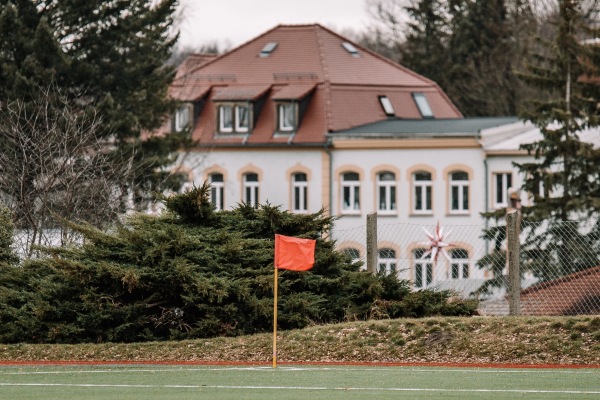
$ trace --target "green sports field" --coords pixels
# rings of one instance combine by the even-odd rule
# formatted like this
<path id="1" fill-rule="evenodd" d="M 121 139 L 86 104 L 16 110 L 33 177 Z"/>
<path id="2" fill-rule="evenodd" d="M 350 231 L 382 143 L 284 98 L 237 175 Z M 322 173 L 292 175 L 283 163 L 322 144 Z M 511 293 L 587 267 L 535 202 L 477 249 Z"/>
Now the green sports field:
<path id="1" fill-rule="evenodd" d="M 76 400 L 107 399 L 131 400 L 168 399 L 275 399 L 279 400 L 294 399 L 326 400 L 345 399 L 583 399 L 600 399 L 600 369 L 519 369 L 431 367 L 328 366 L 288 365 L 279 366 L 275 369 L 269 366 L 136 365 L 86 365 L 82 366 L 0 366 L 0 399 L 22 400 L 45 399 Z"/>

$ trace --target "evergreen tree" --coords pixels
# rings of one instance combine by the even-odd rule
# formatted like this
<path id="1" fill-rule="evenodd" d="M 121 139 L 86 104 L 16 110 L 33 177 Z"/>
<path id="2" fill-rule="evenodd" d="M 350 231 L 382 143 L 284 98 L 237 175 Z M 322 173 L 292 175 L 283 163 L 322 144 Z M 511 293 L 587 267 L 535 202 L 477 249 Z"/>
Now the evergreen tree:
<path id="1" fill-rule="evenodd" d="M 589 44 L 586 38 L 595 37 L 600 33 L 587 19 L 579 1 L 560 0 L 553 24 L 553 34 L 546 39 L 538 38 L 537 51 L 531 55 L 527 70 L 519 75 L 541 95 L 523 112 L 522 117 L 540 128 L 541 140 L 520 146 L 535 158 L 532 162 L 516 164 L 523 175 L 523 195 L 531 196 L 533 205 L 522 208 L 524 222 L 522 228 L 525 239 L 520 251 L 522 271 L 528 270 L 542 282 L 597 265 L 600 261 L 600 247 L 597 239 L 600 235 L 600 151 L 590 143 L 581 140 L 582 129 L 600 126 L 598 102 L 600 98 L 600 85 L 597 79 L 600 74 L 600 46 Z M 477 263 L 480 267 L 492 270 L 495 278 L 487 283 L 483 290 L 491 286 L 503 286 L 506 255 L 501 245 L 506 236 L 505 226 L 498 223 L 505 216 L 505 210 L 499 210 L 484 216 L 497 222 L 483 235 L 495 245 L 492 251 Z"/>
<path id="2" fill-rule="evenodd" d="M 596 235 L 600 229 L 597 225 L 591 233 L 585 234 L 582 225 L 592 221 L 597 221 L 600 216 L 600 151 L 590 143 L 581 140 L 582 129 L 600 126 L 600 111 L 598 100 L 600 96 L 600 85 L 597 79 L 600 74 L 600 46 L 587 44 L 585 38 L 598 36 L 600 31 L 584 19 L 581 2 L 573 0 L 559 0 L 555 24 L 555 38 L 551 41 L 540 41 L 540 50 L 535 54 L 527 71 L 522 75 L 527 82 L 545 92 L 548 98 L 533 103 L 531 110 L 523 114 L 524 119 L 530 121 L 539 128 L 542 138 L 534 143 L 522 145 L 534 158 L 533 162 L 517 164 L 524 177 L 523 189 L 533 196 L 534 205 L 523 208 L 523 215 L 528 221 L 542 223 L 531 228 L 526 247 L 526 258 L 532 261 L 531 267 L 536 275 L 542 279 L 549 279 L 598 264 L 600 257 L 598 246 L 590 235 Z M 549 242 L 554 250 L 549 249 Z"/>
<path id="3" fill-rule="evenodd" d="M 334 243 L 326 238 L 333 220 L 322 212 L 305 215 L 289 213 L 267 204 L 257 208 L 244 204 L 231 211 L 216 212 L 208 197 L 209 187 L 205 186 L 165 200 L 169 212 L 162 216 L 136 215 L 111 232 L 104 232 L 85 224 L 69 224 L 86 238 L 81 247 L 44 249 L 49 257 L 26 261 L 18 273 L 6 268 L 0 268 L 0 342 L 31 341 L 38 342 L 141 341 L 237 335 L 271 331 L 273 320 L 274 233 L 317 239 L 314 268 L 306 272 L 280 271 L 278 325 L 283 329 L 301 328 L 314 323 L 327 323 L 370 318 L 436 315 L 471 315 L 476 303 L 465 301 L 448 301 L 453 293 L 430 291 L 410 292 L 410 282 L 359 271 L 359 266 L 342 253 L 334 250 Z"/>
<path id="4" fill-rule="evenodd" d="M 371 49 L 397 49 L 400 57 L 392 57 L 416 72 L 438 83 L 465 116 L 477 116 L 517 115 L 527 97 L 535 97 L 517 78 L 515 71 L 520 69 L 527 55 L 532 36 L 537 26 L 534 13 L 529 0 L 493 0 L 487 1 L 465 0 L 407 0 L 402 11 L 410 17 L 402 32 L 403 18 L 397 14 L 400 2 L 392 0 L 373 0 L 370 7 L 378 11 L 374 14 L 381 26 L 372 32 L 378 36 L 371 40 L 363 40 Z M 380 38 L 385 38 L 382 46 Z"/>
<path id="5" fill-rule="evenodd" d="M 447 49 L 449 32 L 448 25 L 448 15 L 445 1 L 439 0 L 422 0 L 411 3 L 406 9 L 411 19 L 407 25 L 406 39 L 404 44 L 401 48 L 401 61 L 405 66 L 434 81 L 443 88 L 448 87 L 447 71 L 448 55 Z"/>
<path id="6" fill-rule="evenodd" d="M 82 2 L 34 0 L 0 0 L 0 105 L 13 101 L 32 101 L 39 89 L 55 85 L 84 108 L 92 105 L 103 121 L 103 128 L 98 130 L 119 147 L 121 152 L 128 151 L 136 161 L 131 167 L 135 174 L 134 179 L 126 183 L 132 189 L 145 192 L 135 195 L 149 194 L 166 177 L 156 172 L 163 166 L 173 162 L 172 152 L 185 143 L 184 135 L 147 139 L 144 133 L 159 128 L 175 105 L 167 96 L 167 91 L 174 69 L 165 65 L 177 37 L 170 32 L 177 0 L 148 1 L 144 0 L 115 1 L 93 0 Z"/>
<path id="7" fill-rule="evenodd" d="M 14 225 L 13 225 L 9 209 L 0 202 L 0 264 L 12 264 L 18 261 L 12 247 L 14 235 Z"/>
<path id="8" fill-rule="evenodd" d="M 451 32 L 447 46 L 448 55 L 446 81 L 448 85 L 445 89 L 461 111 L 468 116 L 516 115 L 523 91 L 514 71 L 518 68 L 525 55 L 522 43 L 528 43 L 531 24 L 524 24 L 525 17 L 532 15 L 528 4 L 518 0 L 495 0 L 485 1 L 463 0 L 453 0 L 448 2 L 448 9 Z"/>

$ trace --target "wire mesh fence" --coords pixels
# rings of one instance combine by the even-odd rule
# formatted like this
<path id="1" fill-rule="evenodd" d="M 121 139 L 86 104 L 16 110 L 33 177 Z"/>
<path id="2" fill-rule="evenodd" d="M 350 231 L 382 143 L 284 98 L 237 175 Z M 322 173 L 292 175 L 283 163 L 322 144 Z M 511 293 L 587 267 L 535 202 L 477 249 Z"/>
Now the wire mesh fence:
<path id="1" fill-rule="evenodd" d="M 498 225 L 489 222 L 475 225 L 422 225 L 407 223 L 377 224 L 377 260 L 373 272 L 384 274 L 394 274 L 400 279 L 409 281 L 413 290 L 429 289 L 448 290 L 463 298 L 478 298 L 480 302 L 480 313 L 488 315 L 504 315 L 509 313 L 507 294 L 508 285 L 507 232 L 506 226 L 502 221 Z M 594 221 L 541 223 L 523 221 L 520 225 L 518 242 L 520 283 L 519 292 L 520 306 L 519 313 L 525 315 L 557 315 L 600 314 L 600 230 Z M 367 269 L 367 224 L 359 227 L 333 232 L 337 248 L 362 263 L 362 269 Z"/>

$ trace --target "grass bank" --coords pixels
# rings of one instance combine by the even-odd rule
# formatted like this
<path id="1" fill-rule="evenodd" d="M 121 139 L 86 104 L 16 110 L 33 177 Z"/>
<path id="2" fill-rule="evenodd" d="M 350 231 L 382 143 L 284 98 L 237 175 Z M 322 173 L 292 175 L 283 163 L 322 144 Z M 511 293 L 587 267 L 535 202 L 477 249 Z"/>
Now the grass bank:
<path id="1" fill-rule="evenodd" d="M 278 362 L 375 362 L 398 363 L 410 362 L 455 363 L 487 363 L 590 365 L 600 365 L 600 316 L 575 316 L 571 317 L 492 317 L 401 319 L 357 322 L 311 327 L 305 329 L 278 332 Z M 218 361 L 266 363 L 272 358 L 272 333 L 248 336 L 179 341 L 121 344 L 110 343 L 69 345 L 63 344 L 19 344 L 1 345 L 1 361 L 159 361 L 214 362 Z"/>

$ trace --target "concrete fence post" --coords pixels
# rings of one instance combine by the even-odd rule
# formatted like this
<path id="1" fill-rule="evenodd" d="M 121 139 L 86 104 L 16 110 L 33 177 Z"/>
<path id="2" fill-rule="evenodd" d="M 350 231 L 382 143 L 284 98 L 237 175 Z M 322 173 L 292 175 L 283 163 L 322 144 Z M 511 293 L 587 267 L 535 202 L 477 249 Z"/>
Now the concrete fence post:
<path id="1" fill-rule="evenodd" d="M 377 241 L 377 214 L 374 212 L 367 215 L 367 235 L 366 240 L 367 254 L 366 261 L 367 267 L 367 271 L 373 274 L 377 273 L 378 256 Z"/>
<path id="2" fill-rule="evenodd" d="M 519 238 L 520 228 L 520 210 L 514 209 L 507 213 L 506 218 L 507 242 L 508 278 L 508 289 L 509 315 L 520 315 L 520 296 L 521 286 L 519 252 L 520 242 Z"/>

